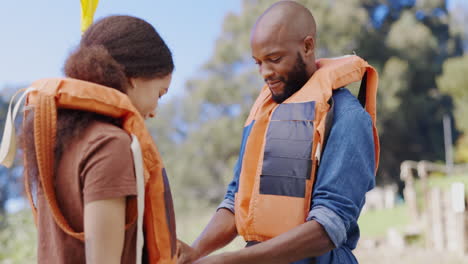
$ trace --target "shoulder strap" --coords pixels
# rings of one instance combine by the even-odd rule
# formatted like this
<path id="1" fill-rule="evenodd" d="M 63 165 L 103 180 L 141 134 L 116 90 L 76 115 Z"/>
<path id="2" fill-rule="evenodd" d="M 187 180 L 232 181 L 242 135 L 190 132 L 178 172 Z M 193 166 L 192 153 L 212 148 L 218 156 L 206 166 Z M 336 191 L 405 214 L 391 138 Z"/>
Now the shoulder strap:
<path id="1" fill-rule="evenodd" d="M 334 117 L 334 108 L 335 106 L 333 97 L 329 97 L 331 98 L 327 101 L 330 106 L 329 110 L 326 115 L 325 119 L 324 136 L 323 142 L 323 146 L 319 145 L 321 144 L 319 143 L 316 154 L 317 163 L 317 167 L 320 166 L 321 157 L 322 157 L 325 150 L 326 145 L 332 128 Z"/>
<path id="2" fill-rule="evenodd" d="M 378 74 L 374 67 L 368 66 L 362 80 L 359 93 L 358 98 L 361 104 L 369 114 L 371 118 L 373 126 L 374 147 L 375 155 L 375 170 L 376 172 L 379 164 L 380 154 L 380 144 L 376 125 L 377 113 L 376 105 L 377 101 L 378 78 Z"/>
<path id="3" fill-rule="evenodd" d="M 373 125 L 373 129 L 375 149 L 376 169 L 377 171 L 379 160 L 379 156 L 380 147 L 379 140 L 377 135 L 376 122 L 376 104 L 377 82 L 377 72 L 372 68 L 368 68 L 364 74 L 361 82 L 359 91 L 358 95 L 358 99 L 363 108 L 365 108 L 371 117 Z M 330 106 L 330 110 L 327 114 L 325 124 L 325 133 L 323 146 L 321 150 L 321 155 L 324 152 L 330 132 L 332 128 L 333 121 L 334 115 L 334 104 L 333 97 L 330 97 L 330 99 L 328 102 Z M 371 75 L 371 79 L 368 80 L 368 75 L 369 71 Z M 371 89 L 368 89 L 368 85 L 369 81 Z"/>
<path id="4" fill-rule="evenodd" d="M 360 87 L 358 95 L 358 99 L 363 108 L 365 108 L 366 104 L 367 85 L 366 83 L 367 81 L 367 72 L 366 72 L 363 77 Z"/>
<path id="5" fill-rule="evenodd" d="M 325 132 L 323 146 L 321 152 L 322 150 L 322 154 L 325 149 L 330 132 L 333 124 L 334 114 L 334 108 L 335 106 L 333 97 L 330 97 L 329 101 L 328 102 L 330 106 L 329 112 L 327 113 L 325 123 Z"/>
<path id="6" fill-rule="evenodd" d="M 327 114 L 325 124 L 325 129 L 324 142 L 321 151 L 323 155 L 323 151 L 324 152 L 330 132 L 333 124 L 334 112 L 334 102 L 333 97 L 330 97 L 328 104 L 330 105 L 330 109 L 328 113 Z M 367 87 L 367 71 L 366 71 L 363 76 L 360 86 L 359 92 L 357 98 L 364 109 L 366 107 Z"/>
<path id="7" fill-rule="evenodd" d="M 330 97 L 329 101 L 328 102 L 330 106 L 330 110 L 327 114 L 325 124 L 325 132 L 324 141 L 322 150 L 322 154 L 324 150 L 333 124 L 334 112 L 334 102 L 333 97 Z M 367 71 L 364 75 L 360 85 L 360 87 L 358 95 L 358 99 L 363 108 L 365 108 L 366 104 L 366 95 L 367 89 L 366 91 L 367 85 L 366 86 L 367 76 Z"/>
<path id="8" fill-rule="evenodd" d="M 73 231 L 68 222 L 63 215 L 59 208 L 54 187 L 54 181 L 53 177 L 54 167 L 54 150 L 56 135 L 56 129 L 57 111 L 54 97 L 38 93 L 37 97 L 38 101 L 35 106 L 34 129 L 34 137 L 39 177 L 40 182 L 43 189 L 45 198 L 56 224 L 67 234 L 84 242 L 84 232 L 77 232 Z"/>
<path id="9" fill-rule="evenodd" d="M 140 144 L 137 137 L 132 134 L 132 139 L 131 148 L 134 161 L 134 165 L 137 187 L 137 204 L 138 208 L 137 215 L 138 213 L 137 222 L 137 233 L 136 256 L 136 263 L 142 263 L 142 256 L 144 243 L 143 228 L 143 223 L 145 203 L 145 195 L 144 176 L 144 172 L 143 159 Z"/>

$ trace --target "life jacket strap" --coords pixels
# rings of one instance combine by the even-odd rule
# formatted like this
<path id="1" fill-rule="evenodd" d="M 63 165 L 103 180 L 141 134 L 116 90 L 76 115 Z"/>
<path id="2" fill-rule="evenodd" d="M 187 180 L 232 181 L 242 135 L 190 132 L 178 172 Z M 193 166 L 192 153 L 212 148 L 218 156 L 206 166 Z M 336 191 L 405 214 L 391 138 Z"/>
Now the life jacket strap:
<path id="1" fill-rule="evenodd" d="M 144 242 L 143 225 L 145 202 L 145 195 L 144 172 L 143 161 L 141 149 L 138 139 L 135 135 L 132 134 L 132 139 L 131 148 L 133 156 L 137 187 L 137 208 L 138 206 L 137 215 L 137 232 L 136 255 L 136 263 L 142 263 L 142 257 Z"/>
<path id="2" fill-rule="evenodd" d="M 75 232 L 71 227 L 59 208 L 54 185 L 54 161 L 55 157 L 54 148 L 56 139 L 57 111 L 55 100 L 53 96 L 38 93 L 38 101 L 34 111 L 34 139 L 39 176 L 39 180 L 43 189 L 44 195 L 55 222 L 65 233 L 79 240 L 84 241 L 84 232 Z"/>

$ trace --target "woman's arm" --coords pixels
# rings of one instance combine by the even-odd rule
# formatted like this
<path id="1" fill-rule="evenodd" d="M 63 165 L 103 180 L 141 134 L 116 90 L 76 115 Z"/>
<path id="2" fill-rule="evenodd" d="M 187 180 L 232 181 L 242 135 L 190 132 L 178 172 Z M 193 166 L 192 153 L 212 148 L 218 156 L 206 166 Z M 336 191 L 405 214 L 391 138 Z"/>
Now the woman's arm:
<path id="1" fill-rule="evenodd" d="M 223 247 L 230 243 L 237 235 L 237 232 L 235 224 L 235 218 L 233 213 L 225 208 L 220 208 L 214 215 L 206 227 L 200 235 L 193 244 L 192 246 L 199 255 L 197 257 L 202 257 L 207 255 L 218 249 Z"/>
<path id="2" fill-rule="evenodd" d="M 192 245 L 191 247 L 182 242 L 179 242 L 180 246 L 179 247 L 182 251 L 178 256 L 178 264 L 191 264 L 196 260 L 211 253 L 216 250 L 223 247 L 233 240 L 237 235 L 234 216 L 231 211 L 221 207 L 214 215 L 204 230 Z"/>
<path id="3" fill-rule="evenodd" d="M 86 257 L 86 263 L 89 264 L 116 264 L 120 263 L 124 244 L 125 234 L 126 197 L 114 198 L 116 199 L 100 200 L 90 202 L 85 205 L 84 218 L 85 243 Z"/>

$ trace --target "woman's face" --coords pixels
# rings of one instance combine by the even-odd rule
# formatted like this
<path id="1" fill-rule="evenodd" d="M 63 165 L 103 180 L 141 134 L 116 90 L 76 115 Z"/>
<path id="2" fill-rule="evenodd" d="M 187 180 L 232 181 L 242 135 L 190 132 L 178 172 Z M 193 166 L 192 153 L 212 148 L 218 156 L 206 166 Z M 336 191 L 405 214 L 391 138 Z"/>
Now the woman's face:
<path id="1" fill-rule="evenodd" d="M 137 77 L 138 78 L 130 78 L 131 87 L 127 88 L 127 94 L 134 105 L 144 118 L 146 119 L 155 115 L 155 111 L 158 105 L 158 101 L 163 95 L 167 93 L 172 78 L 172 74 L 168 74 L 167 76 L 149 79 Z"/>

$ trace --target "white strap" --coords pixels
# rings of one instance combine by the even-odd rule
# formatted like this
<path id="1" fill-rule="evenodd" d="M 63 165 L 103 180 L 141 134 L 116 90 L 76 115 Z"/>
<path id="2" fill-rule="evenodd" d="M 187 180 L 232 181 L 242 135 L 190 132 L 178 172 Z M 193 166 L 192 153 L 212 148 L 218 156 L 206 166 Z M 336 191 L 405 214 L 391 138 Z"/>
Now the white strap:
<path id="1" fill-rule="evenodd" d="M 6 118 L 3 135 L 0 148 L 0 164 L 6 167 L 10 168 L 13 164 L 15 158 L 16 150 L 16 138 L 15 127 L 14 122 L 20 106 L 21 106 L 22 102 L 26 96 L 30 91 L 35 90 L 35 87 L 28 87 L 20 97 L 15 105 L 12 114 L 11 108 L 16 96 L 24 90 L 20 90 L 13 95 L 10 101 Z"/>
<path id="2" fill-rule="evenodd" d="M 315 151 L 315 156 L 317 163 L 318 166 L 320 164 L 321 154 L 321 145 L 319 141 L 317 144 L 316 153 Z"/>
<path id="3" fill-rule="evenodd" d="M 136 263 L 142 263 L 142 256 L 144 243 L 143 230 L 143 220 L 145 203 L 144 198 L 145 194 L 144 177 L 143 161 L 141 149 L 139 142 L 136 136 L 132 134 L 132 139 L 131 148 L 133 156 L 137 187 L 137 207 L 138 209 L 137 228 Z"/>

